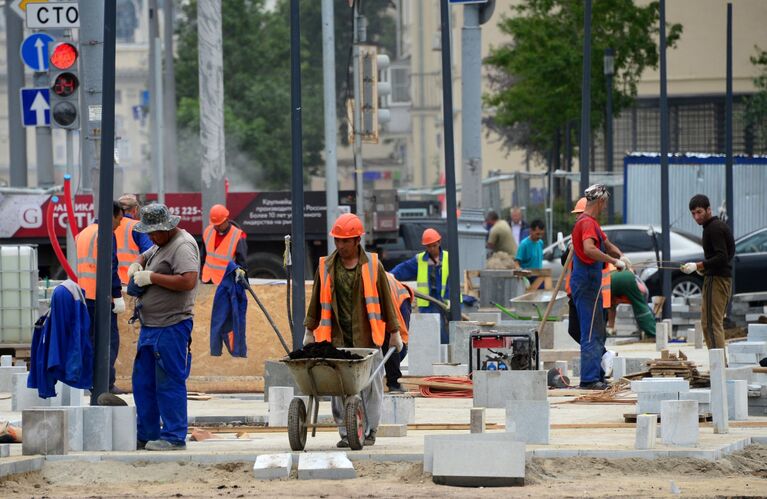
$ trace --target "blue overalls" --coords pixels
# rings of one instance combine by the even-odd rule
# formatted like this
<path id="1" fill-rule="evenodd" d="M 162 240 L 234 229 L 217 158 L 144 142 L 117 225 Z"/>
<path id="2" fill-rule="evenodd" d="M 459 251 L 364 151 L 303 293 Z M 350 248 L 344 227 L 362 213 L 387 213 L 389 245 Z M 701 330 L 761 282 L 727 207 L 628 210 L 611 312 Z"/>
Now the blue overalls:
<path id="1" fill-rule="evenodd" d="M 586 264 L 574 253 L 573 258 L 573 268 L 570 280 L 571 295 L 577 310 L 581 336 L 581 384 L 590 383 L 604 380 L 604 373 L 601 367 L 601 360 L 606 339 L 606 332 L 602 307 L 601 287 L 603 262 L 597 261 L 591 264 Z M 600 251 L 605 252 L 604 243 L 598 233 Z"/>

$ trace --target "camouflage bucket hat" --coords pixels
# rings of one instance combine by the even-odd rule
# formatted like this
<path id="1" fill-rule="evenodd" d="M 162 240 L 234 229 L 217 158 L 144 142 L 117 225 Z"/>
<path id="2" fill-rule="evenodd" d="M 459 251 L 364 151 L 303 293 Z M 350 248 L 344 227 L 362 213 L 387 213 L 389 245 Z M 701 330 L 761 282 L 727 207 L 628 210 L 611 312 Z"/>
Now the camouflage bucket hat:
<path id="1" fill-rule="evenodd" d="M 140 212 L 140 222 L 135 225 L 134 230 L 141 233 L 149 233 L 157 231 L 167 231 L 176 227 L 180 221 L 180 217 L 176 215 L 171 215 L 167 207 L 163 204 L 155 203 L 143 207 Z"/>

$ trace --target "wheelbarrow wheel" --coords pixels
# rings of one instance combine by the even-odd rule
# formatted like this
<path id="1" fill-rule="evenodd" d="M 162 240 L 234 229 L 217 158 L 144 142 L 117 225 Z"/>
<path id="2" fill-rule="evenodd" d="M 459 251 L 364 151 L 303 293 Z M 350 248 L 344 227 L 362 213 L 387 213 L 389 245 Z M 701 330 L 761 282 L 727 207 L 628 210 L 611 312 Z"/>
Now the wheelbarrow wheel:
<path id="1" fill-rule="evenodd" d="M 363 405 L 361 399 L 356 395 L 348 398 L 345 404 L 345 423 L 347 431 L 347 436 L 350 448 L 353 450 L 360 450 L 364 447 L 365 429 L 365 418 Z"/>
<path id="2" fill-rule="evenodd" d="M 304 401 L 300 398 L 294 398 L 289 405 L 288 418 L 288 434 L 290 446 L 293 451 L 300 451 L 305 448 L 307 436 L 307 428 L 306 421 L 307 413 Z"/>

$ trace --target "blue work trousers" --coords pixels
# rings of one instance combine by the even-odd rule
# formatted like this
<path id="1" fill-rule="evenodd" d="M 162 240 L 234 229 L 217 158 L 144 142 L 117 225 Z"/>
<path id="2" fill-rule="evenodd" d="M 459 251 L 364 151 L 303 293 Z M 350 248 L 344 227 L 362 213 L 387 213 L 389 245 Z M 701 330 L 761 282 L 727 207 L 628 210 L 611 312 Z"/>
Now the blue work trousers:
<path id="1" fill-rule="evenodd" d="M 188 429 L 186 380 L 189 374 L 192 360 L 190 350 L 193 321 L 188 319 L 173 325 L 165 327 L 142 326 L 134 364 L 132 381 L 134 398 L 137 411 L 137 439 L 144 442 L 160 439 L 175 443 L 184 443 Z"/>
<path id="2" fill-rule="evenodd" d="M 602 276 L 601 261 L 590 265 L 582 264 L 576 255 L 573 260 L 573 269 L 570 282 L 572 293 L 571 295 L 577 311 L 577 317 L 580 327 L 581 367 L 581 383 L 588 383 L 604 380 L 604 374 L 601 367 L 601 358 L 605 349 L 606 333 L 604 317 L 602 310 L 601 285 Z"/>
<path id="3" fill-rule="evenodd" d="M 120 340 L 117 322 L 117 314 L 111 313 L 110 347 L 109 384 L 110 391 L 114 387 L 116 378 L 115 362 L 119 352 Z M 95 319 L 95 300 L 86 299 L 86 304 L 91 321 L 90 339 L 94 349 L 94 357 L 96 348 L 95 335 L 96 322 Z M 94 367 L 95 369 L 95 360 Z"/>

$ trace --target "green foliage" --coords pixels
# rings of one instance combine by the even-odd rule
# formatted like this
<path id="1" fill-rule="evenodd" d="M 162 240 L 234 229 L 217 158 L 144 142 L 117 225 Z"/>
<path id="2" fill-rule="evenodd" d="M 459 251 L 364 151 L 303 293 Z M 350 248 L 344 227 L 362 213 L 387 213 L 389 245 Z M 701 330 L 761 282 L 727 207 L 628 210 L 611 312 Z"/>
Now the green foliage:
<path id="1" fill-rule="evenodd" d="M 289 0 L 279 0 L 273 11 L 266 8 L 267 0 L 225 0 L 222 5 L 224 60 L 224 90 L 227 174 L 234 188 L 285 189 L 289 188 L 291 167 L 290 48 Z M 181 186 L 187 189 L 199 189 L 200 173 L 198 58 L 197 43 L 196 0 L 192 0 L 184 5 L 178 29 L 178 56 L 175 63 L 181 175 Z M 306 173 L 315 172 L 322 168 L 322 151 L 324 146 L 321 1 L 317 0 L 301 0 L 301 23 L 303 162 Z M 351 10 L 344 3 L 335 2 L 336 72 L 339 117 L 343 118 L 342 105 L 345 96 L 346 74 L 352 30 Z M 394 42 L 394 20 L 385 13 L 389 6 L 388 0 L 365 0 L 363 13 L 368 17 L 369 40 L 391 50 Z"/>
<path id="2" fill-rule="evenodd" d="M 767 51 L 762 50 L 756 46 L 756 55 L 750 57 L 751 63 L 758 69 L 759 73 L 753 80 L 754 85 L 757 89 L 756 93 L 749 97 L 745 101 L 745 119 L 746 125 L 755 138 L 754 142 L 758 144 L 763 144 L 767 143 Z"/>
<path id="3" fill-rule="evenodd" d="M 490 68 L 491 92 L 483 98 L 494 114 L 487 121 L 488 126 L 500 134 L 509 148 L 520 147 L 531 151 L 544 160 L 552 148 L 555 136 L 568 122 L 579 121 L 581 109 L 581 93 L 584 9 L 583 2 L 570 0 L 526 0 L 511 9 L 511 13 L 501 17 L 498 28 L 512 40 L 493 49 L 484 61 Z M 615 115 L 630 105 L 637 92 L 637 84 L 644 69 L 658 67 L 659 55 L 656 40 L 658 34 L 659 5 L 656 0 L 644 7 L 638 6 L 631 0 L 600 0 L 592 4 L 591 130 L 603 127 L 606 92 L 603 68 L 603 53 L 610 46 L 614 51 L 613 109 Z M 667 45 L 672 48 L 682 34 L 681 24 L 668 23 L 667 28 Z"/>

